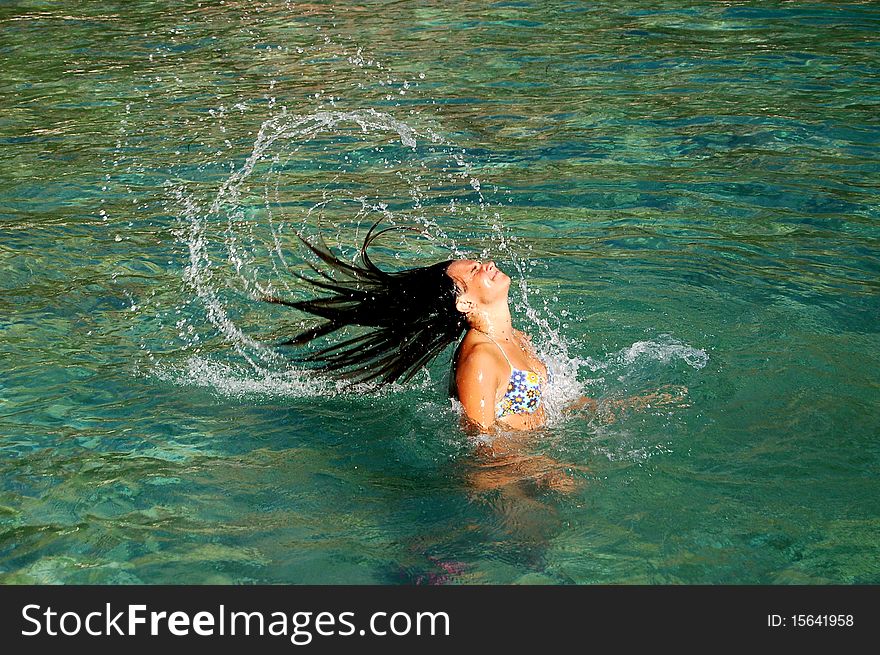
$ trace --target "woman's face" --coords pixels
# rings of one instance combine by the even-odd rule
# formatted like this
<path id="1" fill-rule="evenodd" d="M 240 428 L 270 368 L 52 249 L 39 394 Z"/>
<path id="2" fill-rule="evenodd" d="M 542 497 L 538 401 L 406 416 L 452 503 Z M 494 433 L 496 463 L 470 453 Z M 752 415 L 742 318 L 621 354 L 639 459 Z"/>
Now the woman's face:
<path id="1" fill-rule="evenodd" d="M 506 300 L 507 294 L 510 284 L 510 278 L 494 265 L 493 261 L 478 261 L 466 259 L 454 261 L 447 269 L 447 273 L 455 282 L 460 291 L 459 299 L 472 301 L 477 306 L 493 304 L 499 300 Z"/>

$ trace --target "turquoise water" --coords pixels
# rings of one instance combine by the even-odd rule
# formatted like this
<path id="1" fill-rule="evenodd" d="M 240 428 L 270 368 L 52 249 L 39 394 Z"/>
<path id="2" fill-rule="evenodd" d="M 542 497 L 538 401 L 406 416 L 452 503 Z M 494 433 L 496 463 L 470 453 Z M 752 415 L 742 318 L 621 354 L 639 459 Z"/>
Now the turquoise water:
<path id="1" fill-rule="evenodd" d="M 290 3 L 288 2 L 16 2 L 0 7 L 0 581 L 51 583 L 850 583 L 880 583 L 878 367 L 880 12 L 875 3 L 479 2 Z M 303 293 L 290 274 L 306 266 L 293 232 L 319 233 L 348 254 L 378 217 L 419 226 L 432 237 L 388 241 L 375 258 L 387 267 L 421 264 L 458 254 L 493 257 L 511 275 L 515 325 L 531 333 L 560 374 L 550 405 L 581 392 L 608 402 L 680 385 L 688 396 L 675 404 L 555 419 L 526 446 L 542 470 L 570 470 L 567 489 L 545 488 L 530 467 L 503 470 L 505 484 L 485 491 L 478 482 L 487 472 L 444 394 L 448 353 L 412 382 L 378 394 L 346 392 L 295 369 L 271 344 L 296 330 L 302 317 L 253 299 L 268 290 L 293 299 Z"/>

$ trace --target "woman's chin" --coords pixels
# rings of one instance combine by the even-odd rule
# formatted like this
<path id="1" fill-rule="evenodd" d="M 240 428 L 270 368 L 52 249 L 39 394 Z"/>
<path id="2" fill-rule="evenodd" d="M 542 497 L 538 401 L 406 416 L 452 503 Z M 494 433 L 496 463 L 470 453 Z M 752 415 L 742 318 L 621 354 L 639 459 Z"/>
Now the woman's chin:
<path id="1" fill-rule="evenodd" d="M 493 290 L 493 294 L 500 298 L 507 298 L 511 282 L 510 277 L 500 272 L 498 276 L 494 281 Z"/>

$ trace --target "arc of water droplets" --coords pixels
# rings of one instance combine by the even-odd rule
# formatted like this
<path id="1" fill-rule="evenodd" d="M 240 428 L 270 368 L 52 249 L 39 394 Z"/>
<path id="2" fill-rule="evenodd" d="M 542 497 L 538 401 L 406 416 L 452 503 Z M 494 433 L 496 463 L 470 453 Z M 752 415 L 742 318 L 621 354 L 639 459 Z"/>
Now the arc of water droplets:
<path id="1" fill-rule="evenodd" d="M 286 359 L 272 349 L 250 338 L 237 327 L 229 316 L 211 283 L 213 277 L 207 248 L 208 244 L 205 234 L 207 217 L 220 215 L 225 207 L 234 207 L 240 198 L 239 189 L 268 151 L 277 140 L 295 138 L 307 140 L 341 123 L 349 122 L 359 125 L 365 134 L 373 130 L 389 131 L 397 134 L 404 146 L 416 149 L 416 136 L 425 136 L 435 143 L 443 143 L 443 138 L 430 130 L 420 133 L 389 115 L 370 109 L 349 111 L 321 111 L 308 115 L 288 115 L 286 111 L 265 121 L 260 128 L 251 153 L 242 166 L 228 177 L 218 191 L 204 216 L 193 200 L 180 189 L 173 190 L 176 200 L 182 204 L 187 223 L 178 235 L 187 245 L 189 252 L 189 262 L 184 272 L 184 281 L 191 287 L 206 309 L 206 315 L 211 324 L 230 341 L 236 351 L 256 370 L 264 371 L 263 365 L 283 363 Z M 235 248 L 233 214 L 230 210 L 227 215 L 228 255 L 230 261 L 239 273 L 244 263 Z M 434 223 L 430 226 L 438 232 L 437 236 L 449 239 Z M 284 259 L 280 252 L 280 242 L 275 238 L 276 253 Z M 247 280 L 243 278 L 246 286 L 250 286 Z"/>
<path id="2" fill-rule="evenodd" d="M 251 284 L 240 272 L 246 262 L 239 256 L 235 244 L 234 209 L 240 200 L 240 188 L 274 144 L 283 139 L 308 140 L 340 123 L 355 123 L 366 133 L 377 130 L 396 133 L 405 147 L 416 148 L 416 136 L 424 136 L 391 116 L 370 109 L 353 111 L 320 111 L 310 115 L 289 115 L 284 112 L 265 121 L 261 126 L 251 152 L 241 167 L 226 179 L 206 212 L 202 213 L 192 198 L 177 188 L 174 193 L 184 208 L 184 216 L 189 220 L 179 237 L 185 240 L 189 250 L 189 263 L 185 270 L 184 279 L 206 308 L 206 317 L 256 371 L 263 374 L 270 372 L 268 366 L 284 363 L 288 360 L 273 349 L 245 335 L 232 321 L 214 288 L 205 230 L 210 216 L 220 216 L 227 207 L 227 251 L 229 260 L 239 274 L 249 292 L 254 293 Z M 598 363 L 590 359 L 584 360 L 569 357 L 566 339 L 528 301 L 528 286 L 524 260 L 513 252 L 512 243 L 515 239 L 506 235 L 500 216 L 496 211 L 491 225 L 498 241 L 498 249 L 510 255 L 512 264 L 519 276 L 519 306 L 544 337 L 542 353 L 554 366 L 554 392 L 548 395 L 548 414 L 551 420 L 561 417 L 563 405 L 581 393 L 581 385 L 577 379 L 579 368 L 585 364 L 594 370 L 608 366 L 607 362 Z M 633 358 L 641 354 L 685 359 L 692 366 L 706 354 L 701 351 L 691 352 L 680 344 L 657 344 L 641 342 L 633 345 L 624 358 Z M 460 156 L 453 156 L 457 164 L 463 168 L 479 198 L 480 208 L 485 211 L 486 207 L 479 181 L 471 176 Z M 435 222 L 421 219 L 439 238 L 452 242 Z M 273 228 L 273 251 L 284 262 L 280 241 Z M 376 208 L 390 215 L 383 206 L 371 207 L 364 197 L 359 217 Z M 443 143 L 443 139 L 430 130 L 423 134 L 434 143 Z M 253 284 L 260 292 L 265 292 L 255 280 Z"/>

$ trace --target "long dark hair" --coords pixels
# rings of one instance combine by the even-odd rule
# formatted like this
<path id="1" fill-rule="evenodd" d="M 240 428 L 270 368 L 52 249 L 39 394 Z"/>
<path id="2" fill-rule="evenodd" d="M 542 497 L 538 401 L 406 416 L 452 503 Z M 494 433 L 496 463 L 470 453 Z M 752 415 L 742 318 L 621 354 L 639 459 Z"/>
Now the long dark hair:
<path id="1" fill-rule="evenodd" d="M 387 227 L 377 231 L 379 220 L 368 231 L 359 255 L 360 262 L 346 263 L 334 254 L 320 237 L 316 243 L 298 235 L 303 244 L 329 268 L 325 271 L 315 265 L 309 264 L 318 277 L 310 277 L 294 273 L 301 280 L 329 295 L 301 301 L 288 301 L 273 297 L 263 297 L 265 301 L 288 306 L 322 318 L 323 322 L 283 342 L 279 346 L 304 346 L 349 325 L 372 328 L 358 335 L 305 354 L 296 354 L 294 358 L 318 370 L 352 382 L 374 382 L 380 387 L 400 379 L 407 381 L 462 333 L 466 326 L 466 318 L 455 307 L 457 287 L 446 271 L 453 259 L 427 266 L 387 272 L 372 263 L 367 251 L 376 239 L 389 231 L 414 229 L 398 226 Z"/>

